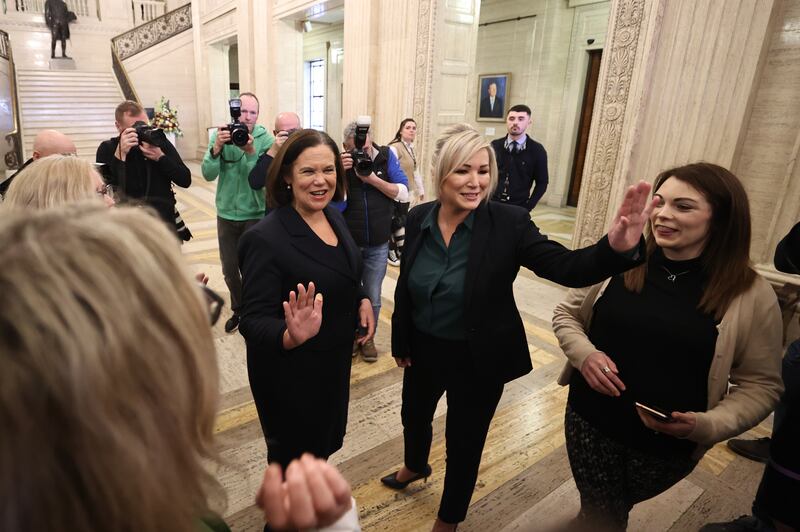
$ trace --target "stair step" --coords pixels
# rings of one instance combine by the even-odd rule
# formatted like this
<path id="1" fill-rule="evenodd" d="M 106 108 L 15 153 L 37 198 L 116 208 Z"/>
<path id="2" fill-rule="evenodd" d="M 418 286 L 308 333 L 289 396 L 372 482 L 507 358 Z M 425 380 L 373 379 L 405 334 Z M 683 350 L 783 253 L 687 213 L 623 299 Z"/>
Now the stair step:
<path id="1" fill-rule="evenodd" d="M 90 117 L 103 116 L 110 108 L 112 117 L 116 106 L 109 103 L 108 105 L 100 104 L 89 109 L 79 109 L 75 108 L 65 109 L 44 109 L 37 107 L 31 107 L 21 110 L 21 114 L 24 119 L 35 121 L 55 118 L 61 120 L 67 119 L 73 121 L 77 118 L 83 120 Z"/>
<path id="2" fill-rule="evenodd" d="M 59 87 L 84 87 L 107 88 L 105 87 L 117 88 L 118 86 L 115 80 L 95 80 L 97 81 L 72 80 L 68 81 L 64 80 L 59 80 L 55 83 L 54 80 L 20 80 L 18 84 L 20 87 L 29 88 L 33 90 L 40 87 L 49 88 L 53 87 L 55 85 Z"/>
<path id="3" fill-rule="evenodd" d="M 110 78 L 114 76 L 112 72 L 96 71 L 62 71 L 40 70 L 30 70 L 20 69 L 17 71 L 19 77 L 36 77 L 52 79 L 53 78 L 85 78 L 89 77 L 106 78 Z"/>
<path id="4" fill-rule="evenodd" d="M 48 128 L 27 128 L 23 130 L 25 137 L 30 137 L 32 138 L 41 131 L 47 129 L 55 129 L 75 140 L 90 140 L 98 138 L 98 134 L 101 137 L 109 137 L 113 134 L 117 134 L 116 128 L 112 125 L 112 126 L 89 128 L 91 129 L 80 130 L 76 128 L 71 129 L 58 127 Z"/>
<path id="5" fill-rule="evenodd" d="M 56 128 L 56 123 L 60 127 L 93 127 L 112 124 L 114 123 L 114 111 L 112 108 L 109 113 L 89 115 L 80 113 L 80 120 L 75 120 L 78 118 L 75 114 L 71 115 L 63 115 L 59 116 L 53 115 L 30 116 L 22 112 L 22 120 L 25 124 L 27 129 L 33 128 L 50 129 Z"/>
<path id="6" fill-rule="evenodd" d="M 18 74 L 17 79 L 19 84 L 24 86 L 30 84 L 75 84 L 79 85 L 92 84 L 116 84 L 117 82 L 116 77 L 92 77 L 70 78 L 38 77 L 33 77 L 19 76 Z"/>
<path id="7" fill-rule="evenodd" d="M 47 89 L 41 87 L 29 88 L 24 86 L 20 86 L 20 94 L 28 98 L 35 97 L 62 96 L 82 95 L 93 96 L 113 95 L 119 93 L 119 89 L 115 87 L 96 87 L 78 88 L 66 87 L 54 85 Z"/>

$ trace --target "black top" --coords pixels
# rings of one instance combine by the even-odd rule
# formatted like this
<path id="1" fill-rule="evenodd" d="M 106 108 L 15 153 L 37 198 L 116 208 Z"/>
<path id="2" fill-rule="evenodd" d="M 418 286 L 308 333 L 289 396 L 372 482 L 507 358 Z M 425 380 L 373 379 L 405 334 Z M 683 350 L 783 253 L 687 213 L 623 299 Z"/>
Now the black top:
<path id="1" fill-rule="evenodd" d="M 698 310 L 703 288 L 703 275 L 699 258 L 686 261 L 670 261 L 658 250 L 649 258 L 647 277 L 641 294 L 626 290 L 622 275 L 613 278 L 596 304 L 588 336 L 592 343 L 615 362 L 627 390 L 617 399 L 591 390 L 580 372 L 574 371 L 570 382 L 569 403 L 579 415 L 610 437 L 638 449 L 660 455 L 687 455 L 694 451 L 696 444 L 690 441 L 655 433 L 644 425 L 639 418 L 634 405 L 635 401 L 672 411 L 707 411 L 708 375 L 716 344 L 717 332 L 715 318 Z"/>
<path id="2" fill-rule="evenodd" d="M 266 177 L 272 162 L 274 160 L 272 156 L 265 152 L 257 160 L 256 164 L 250 172 L 248 177 L 248 181 L 251 188 L 255 190 L 263 189 L 266 183 Z"/>
<path id="3" fill-rule="evenodd" d="M 8 189 L 12 182 L 17 176 L 21 172 L 34 161 L 30 157 L 17 171 L 8 178 L 1 182 L 0 183 L 0 195 L 5 195 Z"/>
<path id="4" fill-rule="evenodd" d="M 775 424 L 770 448 L 770 455 L 772 462 L 800 476 L 800 455 L 797 451 L 800 447 L 800 352 L 800 340 L 795 340 L 789 347 L 784 357 L 782 374 L 785 388 L 780 407 L 783 411 L 781 422 Z M 800 274 L 800 223 L 797 223 L 781 241 L 777 247 L 774 259 L 776 268 L 787 273 Z"/>
<path id="5" fill-rule="evenodd" d="M 470 364 L 490 383 L 505 383 L 528 373 L 532 368 L 525 329 L 514 299 L 513 284 L 520 267 L 524 266 L 542 277 L 567 286 L 577 287 L 590 285 L 635 266 L 638 262 L 614 251 L 605 236 L 595 245 L 572 251 L 541 234 L 525 209 L 495 202 L 483 202 L 475 211 L 464 282 L 463 318 L 469 350 L 463 354 L 464 364 Z M 392 355 L 401 358 L 414 358 L 414 347 L 410 341 L 414 329 L 413 308 L 409 287 L 409 275 L 421 246 L 421 223 L 438 203 L 430 202 L 415 207 L 408 215 L 404 252 L 395 294 L 395 306 L 392 318 Z M 644 255 L 642 239 L 638 251 Z"/>
<path id="6" fill-rule="evenodd" d="M 500 201 L 523 207 L 529 211 L 533 209 L 546 191 L 548 183 L 548 176 L 547 153 L 542 145 L 526 134 L 525 141 L 525 147 L 521 150 L 509 149 L 505 147 L 506 136 L 495 140 L 491 143 L 496 156 L 498 169 L 498 184 L 491 200 Z"/>
<path id="7" fill-rule="evenodd" d="M 101 143 L 97 150 L 96 161 L 105 165 L 100 168 L 104 178 L 109 183 L 119 188 L 124 199 L 137 199 L 143 201 L 155 209 L 159 215 L 170 227 L 175 228 L 175 198 L 172 189 L 172 182 L 186 189 L 191 183 L 191 172 L 185 165 L 174 146 L 169 141 L 160 147 L 165 154 L 157 162 L 146 159 L 138 147 L 132 148 L 127 155 L 126 160 L 122 161 L 114 155 L 119 143 L 119 137 L 115 137 Z"/>
<path id="8" fill-rule="evenodd" d="M 391 221 L 394 210 L 394 200 L 376 188 L 362 181 L 352 168 L 346 171 L 346 176 L 348 185 L 347 194 L 347 207 L 343 213 L 351 234 L 359 247 L 371 247 L 388 243 L 391 231 Z M 373 144 L 373 148 L 378 152 L 373 160 L 374 172 L 378 178 L 392 183 L 389 171 L 389 148 Z"/>

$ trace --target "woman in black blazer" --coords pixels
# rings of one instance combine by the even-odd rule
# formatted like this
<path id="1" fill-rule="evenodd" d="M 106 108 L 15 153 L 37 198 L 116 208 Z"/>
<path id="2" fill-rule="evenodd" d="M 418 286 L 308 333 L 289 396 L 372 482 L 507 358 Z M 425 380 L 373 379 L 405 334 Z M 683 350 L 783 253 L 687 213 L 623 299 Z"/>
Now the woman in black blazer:
<path id="1" fill-rule="evenodd" d="M 359 252 L 340 213 L 328 205 L 332 199 L 341 200 L 344 194 L 344 171 L 336 143 L 324 133 L 313 130 L 303 130 L 292 135 L 285 143 L 271 165 L 267 179 L 267 199 L 272 212 L 242 236 L 239 248 L 239 261 L 243 282 L 240 331 L 246 341 L 249 380 L 268 449 L 268 461 L 286 465 L 306 451 L 324 459 L 342 447 L 347 419 L 352 344 L 360 323 L 360 343 L 370 340 L 374 332 L 374 319 L 370 302 L 363 294 L 360 283 L 362 265 Z"/>
<path id="2" fill-rule="evenodd" d="M 403 468 L 381 479 L 384 484 L 396 490 L 432 473 L 428 460 L 432 436 L 431 424 L 438 400 L 446 390 L 448 406 L 446 436 L 447 467 L 441 504 L 433 530 L 452 530 L 465 518 L 476 480 L 485 438 L 505 383 L 525 374 L 532 369 L 525 331 L 513 297 L 513 283 L 521 265 L 543 277 L 568 286 L 586 286 L 637 265 L 639 252 L 643 253 L 641 232 L 654 203 L 648 200 L 650 185 L 642 182 L 630 188 L 607 236 L 588 248 L 570 251 L 541 234 L 523 208 L 487 201 L 498 179 L 493 149 L 476 130 L 465 124 L 449 127 L 437 141 L 431 165 L 440 200 L 415 207 L 409 215 L 406 231 L 406 245 L 395 295 L 395 308 L 392 318 L 392 350 L 398 365 L 404 368 L 402 419 L 404 430 L 405 458 Z"/>

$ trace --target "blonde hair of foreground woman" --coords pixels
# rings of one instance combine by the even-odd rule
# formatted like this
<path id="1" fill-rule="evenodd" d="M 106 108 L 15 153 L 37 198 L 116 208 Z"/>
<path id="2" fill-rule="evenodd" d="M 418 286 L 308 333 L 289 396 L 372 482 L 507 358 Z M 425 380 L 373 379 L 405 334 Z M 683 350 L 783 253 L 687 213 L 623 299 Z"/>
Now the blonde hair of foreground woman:
<path id="1" fill-rule="evenodd" d="M 73 156 L 55 154 L 36 160 L 20 172 L 11 184 L 5 196 L 4 204 L 19 207 L 48 208 L 67 203 L 86 200 L 100 200 L 99 189 L 104 188 L 102 179 L 91 163 Z"/>
<path id="2" fill-rule="evenodd" d="M 0 216 L 0 353 L 0 428 L 0 530 L 48 531 L 59 530 L 101 530 L 194 531 L 199 518 L 208 511 L 207 497 L 217 498 L 222 489 L 202 465 L 217 458 L 211 442 L 218 395 L 218 373 L 209 317 L 199 289 L 183 261 L 177 241 L 161 221 L 135 208 L 106 209 L 98 202 L 33 211 L 9 209 Z"/>
<path id="3" fill-rule="evenodd" d="M 470 124 L 460 123 L 446 127 L 440 134 L 435 143 L 431 164 L 431 175 L 436 189 L 440 194 L 444 182 L 449 175 L 468 161 L 478 152 L 484 148 L 489 154 L 489 164 L 490 182 L 484 198 L 485 203 L 491 197 L 498 183 L 498 172 L 494 150 L 489 142 L 474 128 Z"/>

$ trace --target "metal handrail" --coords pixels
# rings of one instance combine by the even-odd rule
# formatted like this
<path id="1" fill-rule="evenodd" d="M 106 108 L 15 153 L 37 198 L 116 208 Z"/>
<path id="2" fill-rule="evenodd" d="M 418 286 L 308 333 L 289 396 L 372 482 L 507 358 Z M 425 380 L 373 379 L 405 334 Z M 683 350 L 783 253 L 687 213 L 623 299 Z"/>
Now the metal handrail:
<path id="1" fill-rule="evenodd" d="M 4 31 L 0 29 L 0 38 L 6 43 L 7 57 L 9 64 L 9 74 L 11 97 L 13 129 L 6 136 L 6 140 L 12 140 L 14 143 L 14 151 L 6 154 L 5 159 L 7 169 L 17 169 L 23 164 L 22 139 L 22 133 L 20 121 L 20 111 L 18 99 L 17 88 L 16 71 L 13 56 L 13 51 L 8 34 Z M 12 152 L 15 157 L 8 157 Z"/>

